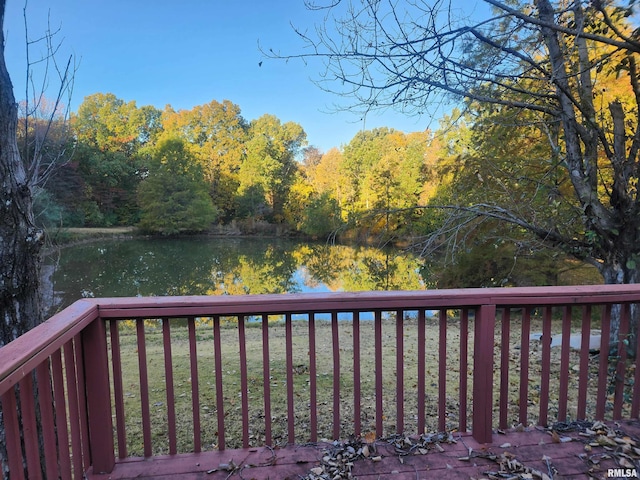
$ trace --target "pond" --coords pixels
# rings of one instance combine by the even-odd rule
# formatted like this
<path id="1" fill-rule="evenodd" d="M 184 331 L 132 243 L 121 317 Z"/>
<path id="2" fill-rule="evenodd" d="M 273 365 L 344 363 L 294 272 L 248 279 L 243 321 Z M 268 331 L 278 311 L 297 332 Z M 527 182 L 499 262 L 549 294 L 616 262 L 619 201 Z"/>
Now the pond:
<path id="1" fill-rule="evenodd" d="M 397 250 L 312 243 L 284 239 L 211 237 L 163 238 L 122 240 L 108 239 L 81 245 L 65 247 L 45 260 L 45 295 L 51 313 L 67 306 L 82 297 L 248 294 L 380 290 L 413 290 L 426 288 L 422 276 L 422 261 L 414 256 Z"/>

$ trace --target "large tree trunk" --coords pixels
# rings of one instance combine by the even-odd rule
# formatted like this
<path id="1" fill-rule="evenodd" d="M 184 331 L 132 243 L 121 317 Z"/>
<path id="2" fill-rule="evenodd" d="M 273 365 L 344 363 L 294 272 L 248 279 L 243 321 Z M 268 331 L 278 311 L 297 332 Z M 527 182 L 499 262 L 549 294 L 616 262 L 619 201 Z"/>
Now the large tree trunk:
<path id="1" fill-rule="evenodd" d="M 550 0 L 535 0 L 543 26 L 541 32 L 548 51 L 558 102 L 558 118 L 562 125 L 566 152 L 563 163 L 583 213 L 584 231 L 590 233 L 594 239 L 592 245 L 583 247 L 576 257 L 591 258 L 599 267 L 606 284 L 621 284 L 636 283 L 639 279 L 635 258 L 640 244 L 639 206 L 637 199 L 634 171 L 637 167 L 637 139 L 626 134 L 627 123 L 637 124 L 637 111 L 634 118 L 626 119 L 622 103 L 616 100 L 609 104 L 613 129 L 610 142 L 603 128 L 596 123 L 595 93 L 593 79 L 593 64 L 589 57 L 589 47 L 584 36 L 561 36 L 556 25 L 556 13 Z M 604 201 L 598 172 L 604 168 L 598 165 L 604 151 L 610 164 L 613 182 L 609 189 L 609 198 Z M 620 332 L 621 309 L 616 305 L 612 311 L 611 334 L 609 341 L 612 353 L 617 354 Z M 634 306 L 631 310 L 631 330 L 625 342 L 629 353 L 635 355 L 635 337 L 638 327 L 639 309 Z M 571 7 L 575 17 L 575 23 L 583 28 L 585 23 L 582 1 L 577 1 Z M 634 60 L 630 60 L 632 67 L 628 70 L 636 98 L 640 98 Z M 572 64 L 571 53 L 577 51 L 577 66 Z"/>
<path id="2" fill-rule="evenodd" d="M 39 285 L 40 277 L 41 252 L 43 233 L 34 226 L 31 191 L 18 149 L 16 133 L 17 123 L 17 107 L 9 74 L 6 67 L 4 56 L 4 16 L 6 0 L 0 0 L 0 197 L 0 348 L 37 325 L 42 320 L 41 301 Z M 0 413 L 0 463 L 3 467 L 2 477 L 7 479 L 6 446 L 1 410 Z"/>
<path id="3" fill-rule="evenodd" d="M 43 234 L 34 224 L 31 191 L 19 153 L 16 134 L 17 124 L 17 107 L 10 78 L 4 59 L 4 34 L 3 29 L 0 33 L 0 130 L 0 178 L 2 183 L 0 193 L 0 347 L 16 338 L 32 328 L 42 320 L 39 289 L 40 253 L 43 241 Z M 0 0 L 0 26 L 3 25 L 5 4 L 5 0 Z"/>
<path id="4" fill-rule="evenodd" d="M 640 269 L 634 265 L 634 269 L 616 262 L 612 262 L 603 266 L 601 270 L 604 280 L 606 284 L 620 284 L 639 283 L 640 277 Z M 629 312 L 630 330 L 626 335 L 625 343 L 628 356 L 635 357 L 637 353 L 636 350 L 638 330 L 638 326 L 640 321 L 640 305 L 632 304 Z M 611 312 L 611 328 L 609 341 L 610 355 L 615 356 L 619 354 L 618 349 L 620 338 L 621 316 L 621 309 L 619 305 L 614 305 Z"/>

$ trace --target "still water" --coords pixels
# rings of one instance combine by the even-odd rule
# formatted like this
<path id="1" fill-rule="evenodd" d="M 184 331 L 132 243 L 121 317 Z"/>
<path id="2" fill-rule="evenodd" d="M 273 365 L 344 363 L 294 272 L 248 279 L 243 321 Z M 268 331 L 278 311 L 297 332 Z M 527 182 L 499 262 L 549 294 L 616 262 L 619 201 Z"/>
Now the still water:
<path id="1" fill-rule="evenodd" d="M 47 258 L 45 266 L 45 294 L 52 311 L 63 308 L 83 297 L 247 294 L 379 290 L 412 290 L 425 288 L 421 275 L 422 263 L 417 257 L 395 250 L 310 243 L 281 239 L 196 237 L 198 238 L 107 240 L 64 248 Z"/>

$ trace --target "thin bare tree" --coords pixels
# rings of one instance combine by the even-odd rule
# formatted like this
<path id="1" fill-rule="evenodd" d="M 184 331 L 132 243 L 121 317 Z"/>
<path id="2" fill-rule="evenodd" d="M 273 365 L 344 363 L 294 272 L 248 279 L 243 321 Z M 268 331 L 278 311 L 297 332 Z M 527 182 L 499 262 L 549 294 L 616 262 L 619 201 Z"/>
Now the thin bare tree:
<path id="1" fill-rule="evenodd" d="M 426 241 L 447 237 L 459 242 L 476 219 L 489 219 L 513 225 L 526 232 L 530 239 L 594 265 L 608 284 L 640 282 L 640 124 L 640 84 L 637 61 L 640 50 L 640 35 L 629 19 L 634 13 L 635 1 L 623 4 L 613 0 L 536 0 L 532 2 L 484 0 L 482 8 L 474 16 L 463 10 L 463 5 L 448 1 L 328 0 L 325 4 L 308 2 L 308 7 L 323 16 L 313 31 L 295 30 L 305 44 L 302 53 L 284 54 L 269 49 L 267 57 L 322 61 L 324 68 L 316 79 L 320 87 L 351 99 L 350 108 L 363 110 L 397 108 L 409 114 L 424 114 L 443 101 L 454 100 L 471 111 L 490 112 L 509 113 L 514 121 L 525 121 L 556 133 L 547 137 L 549 156 L 536 181 L 554 195 L 553 200 L 565 204 L 571 218 L 564 224 L 550 221 L 539 203 L 505 201 L 509 196 L 492 197 L 490 189 L 473 203 L 442 205 L 449 213 L 443 228 Z M 626 87 L 626 98 L 603 94 L 600 78 L 617 76 L 617 83 Z M 552 192 L 550 181 L 571 187 Z"/>

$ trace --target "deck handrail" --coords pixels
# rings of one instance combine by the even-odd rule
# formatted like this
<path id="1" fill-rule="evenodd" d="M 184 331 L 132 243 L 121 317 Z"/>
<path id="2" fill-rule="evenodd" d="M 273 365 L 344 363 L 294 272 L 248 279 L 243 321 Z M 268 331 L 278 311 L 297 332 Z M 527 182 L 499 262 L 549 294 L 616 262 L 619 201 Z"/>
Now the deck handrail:
<path id="1" fill-rule="evenodd" d="M 500 407 L 499 425 L 502 429 L 507 421 L 503 386 L 508 384 L 508 365 L 510 312 L 522 310 L 522 337 L 528 335 L 530 326 L 529 307 L 542 307 L 543 334 L 550 335 L 552 308 L 561 309 L 563 334 L 571 331 L 571 307 L 582 306 L 582 347 L 585 343 L 591 324 L 591 307 L 600 305 L 604 308 L 602 316 L 603 339 L 608 337 L 611 305 L 640 304 L 640 285 L 610 285 L 469 289 L 398 292 L 357 292 L 229 296 L 141 297 L 82 299 L 0 350 L 0 418 L 7 432 L 8 466 L 13 478 L 23 478 L 23 463 L 32 478 L 39 478 L 32 472 L 54 468 L 62 476 L 81 478 L 86 470 L 109 472 L 116 460 L 114 450 L 117 439 L 119 458 L 127 457 L 123 433 L 114 439 L 111 422 L 112 412 L 120 433 L 123 415 L 122 386 L 116 385 L 120 378 L 108 378 L 120 366 L 117 326 L 119 320 L 137 320 L 139 359 L 145 363 L 144 320 L 162 319 L 164 340 L 165 376 L 172 379 L 170 319 L 189 318 L 189 341 L 191 345 L 191 372 L 197 374 L 194 318 L 201 317 L 214 318 L 215 341 L 219 342 L 220 317 L 239 318 L 242 387 L 247 390 L 246 354 L 243 350 L 244 318 L 255 316 L 263 319 L 263 338 L 268 342 L 268 324 L 264 322 L 270 315 L 286 316 L 287 340 L 287 397 L 292 403 L 293 393 L 291 327 L 292 314 L 309 315 L 310 336 L 315 335 L 311 320 L 315 314 L 331 313 L 334 363 L 334 392 L 340 392 L 340 351 L 338 341 L 337 312 L 352 312 L 354 320 L 360 312 L 374 312 L 376 350 L 382 345 L 380 312 L 396 312 L 396 350 L 404 352 L 402 312 L 418 311 L 418 359 L 424 361 L 424 324 L 426 311 L 439 311 L 440 356 L 446 355 L 446 311 L 461 310 L 460 349 L 465 352 L 469 335 L 466 324 L 473 320 L 473 380 L 472 433 L 479 442 L 491 442 L 494 425 L 493 400 L 495 357 L 499 353 L 501 383 L 498 392 Z M 626 354 L 621 352 L 622 359 L 616 366 L 615 386 L 608 385 L 607 358 L 602 354 L 599 364 L 597 417 L 604 415 L 607 388 L 614 388 L 614 417 L 622 412 Z M 542 377 L 540 388 L 540 421 L 546 423 L 549 389 L 550 346 L 542 343 Z M 527 421 L 527 386 L 521 383 L 528 369 L 529 339 L 522 338 L 520 402 L 520 419 Z M 579 415 L 584 415 L 588 356 L 584 352 L 580 357 L 580 390 L 577 409 Z M 382 411 L 381 387 L 382 377 L 381 353 L 375 352 L 376 412 Z M 640 411 L 640 366 L 636 360 L 631 413 L 637 416 Z M 242 393 L 243 445 L 248 446 L 249 427 L 247 396 Z M 445 426 L 446 389 L 440 385 L 438 397 L 439 427 Z M 629 333 L 629 308 L 621 308 L 621 336 Z M 44 436 L 46 466 L 39 467 L 40 454 L 34 451 L 39 444 L 38 435 Z M 466 408 L 466 383 L 461 374 L 459 399 L 462 416 Z M 340 420 L 339 399 L 333 398 L 334 434 L 341 433 L 335 422 Z M 566 334 L 563 338 L 562 368 L 568 369 L 568 342 Z M 269 383 L 268 344 L 264 348 L 264 382 Z M 398 374 L 396 399 L 404 400 L 403 375 Z M 145 429 L 145 456 L 150 456 L 149 431 L 148 425 Z M 169 430 L 174 442 L 169 453 L 175 453 L 175 426 L 169 419 Z M 446 367 L 441 361 L 437 377 L 440 382 L 447 376 Z M 359 372 L 354 378 L 354 393 L 360 395 Z M 403 369 L 401 354 L 396 354 L 396 373 Z M 566 391 L 569 382 L 563 371 L 560 390 Z M 174 387 L 167 384 L 167 402 L 171 403 Z M 222 375 L 221 360 L 216 356 L 216 376 Z M 497 328 L 501 328 L 500 349 L 495 347 Z M 418 393 L 424 396 L 424 378 L 418 381 Z M 269 388 L 265 387 L 265 409 L 269 410 Z M 38 433 L 35 419 L 40 417 L 45 427 Z M 197 382 L 191 393 L 194 397 L 194 408 L 197 408 Z M 376 418 L 376 433 L 382 433 L 382 420 Z M 467 360 L 460 357 L 460 370 L 467 370 Z M 315 365 L 311 362 L 310 381 L 314 383 Z M 418 404 L 418 417 L 425 415 L 424 405 Z M 21 418 L 13 413 L 18 402 L 21 406 Z M 403 430 L 403 421 L 399 413 L 396 428 Z M 309 350 L 315 352 L 315 341 L 309 338 Z M 567 411 L 566 400 L 561 400 L 560 411 Z M 466 418 L 460 418 L 460 428 L 466 430 Z M 289 438 L 294 438 L 293 427 L 289 422 Z M 113 387 L 119 391 L 112 406 Z M 355 368 L 360 368 L 360 361 L 354 353 Z M 216 396 L 221 397 L 222 388 L 220 379 Z M 360 433 L 360 419 L 356 419 L 356 433 Z M 271 426 L 270 418 L 266 423 L 268 439 Z M 216 343 L 216 355 L 220 356 L 220 344 Z M 418 373 L 424 376 L 424 367 L 418 366 Z M 57 432 L 55 438 L 46 429 Z M 360 351 L 357 341 L 352 348 Z"/>
<path id="2" fill-rule="evenodd" d="M 498 307 L 537 304 L 543 299 L 545 304 L 597 304 L 640 301 L 640 284 L 596 285 L 553 287 L 530 287 L 412 291 L 390 292 L 356 292 L 222 296 L 107 297 L 79 300 L 18 339 L 1 348 L 2 354 L 0 365 L 0 394 L 4 393 L 15 382 L 12 375 L 29 369 L 30 363 L 37 363 L 84 328 L 87 324 L 99 317 L 107 319 L 177 315 L 181 316 L 227 314 L 251 314 L 340 310 L 375 309 L 389 310 L 400 308 L 406 310 L 428 306 L 434 309 L 492 305 Z"/>
<path id="3" fill-rule="evenodd" d="M 85 300 L 79 300 L 61 312 L 59 312 L 35 328 L 6 345 L 0 347 L 0 396 L 20 380 L 37 365 L 84 329 L 90 323 L 99 318 L 97 303 Z"/>
<path id="4" fill-rule="evenodd" d="M 144 316 L 156 309 L 161 309 L 171 315 L 171 309 L 180 309 L 179 313 L 183 315 L 242 314 L 281 312 L 347 310 L 355 309 L 388 310 L 399 308 L 406 310 L 428 306 L 434 309 L 442 307 L 452 308 L 473 307 L 483 305 L 494 305 L 498 307 L 537 304 L 543 299 L 545 304 L 559 305 L 566 304 L 596 304 L 640 301 L 640 284 L 624 284 L 620 285 L 597 285 L 546 287 L 485 288 L 408 291 L 343 292 L 323 293 L 267 294 L 207 296 L 124 297 L 91 299 L 98 305 L 102 318 L 126 318 L 132 314 Z"/>

